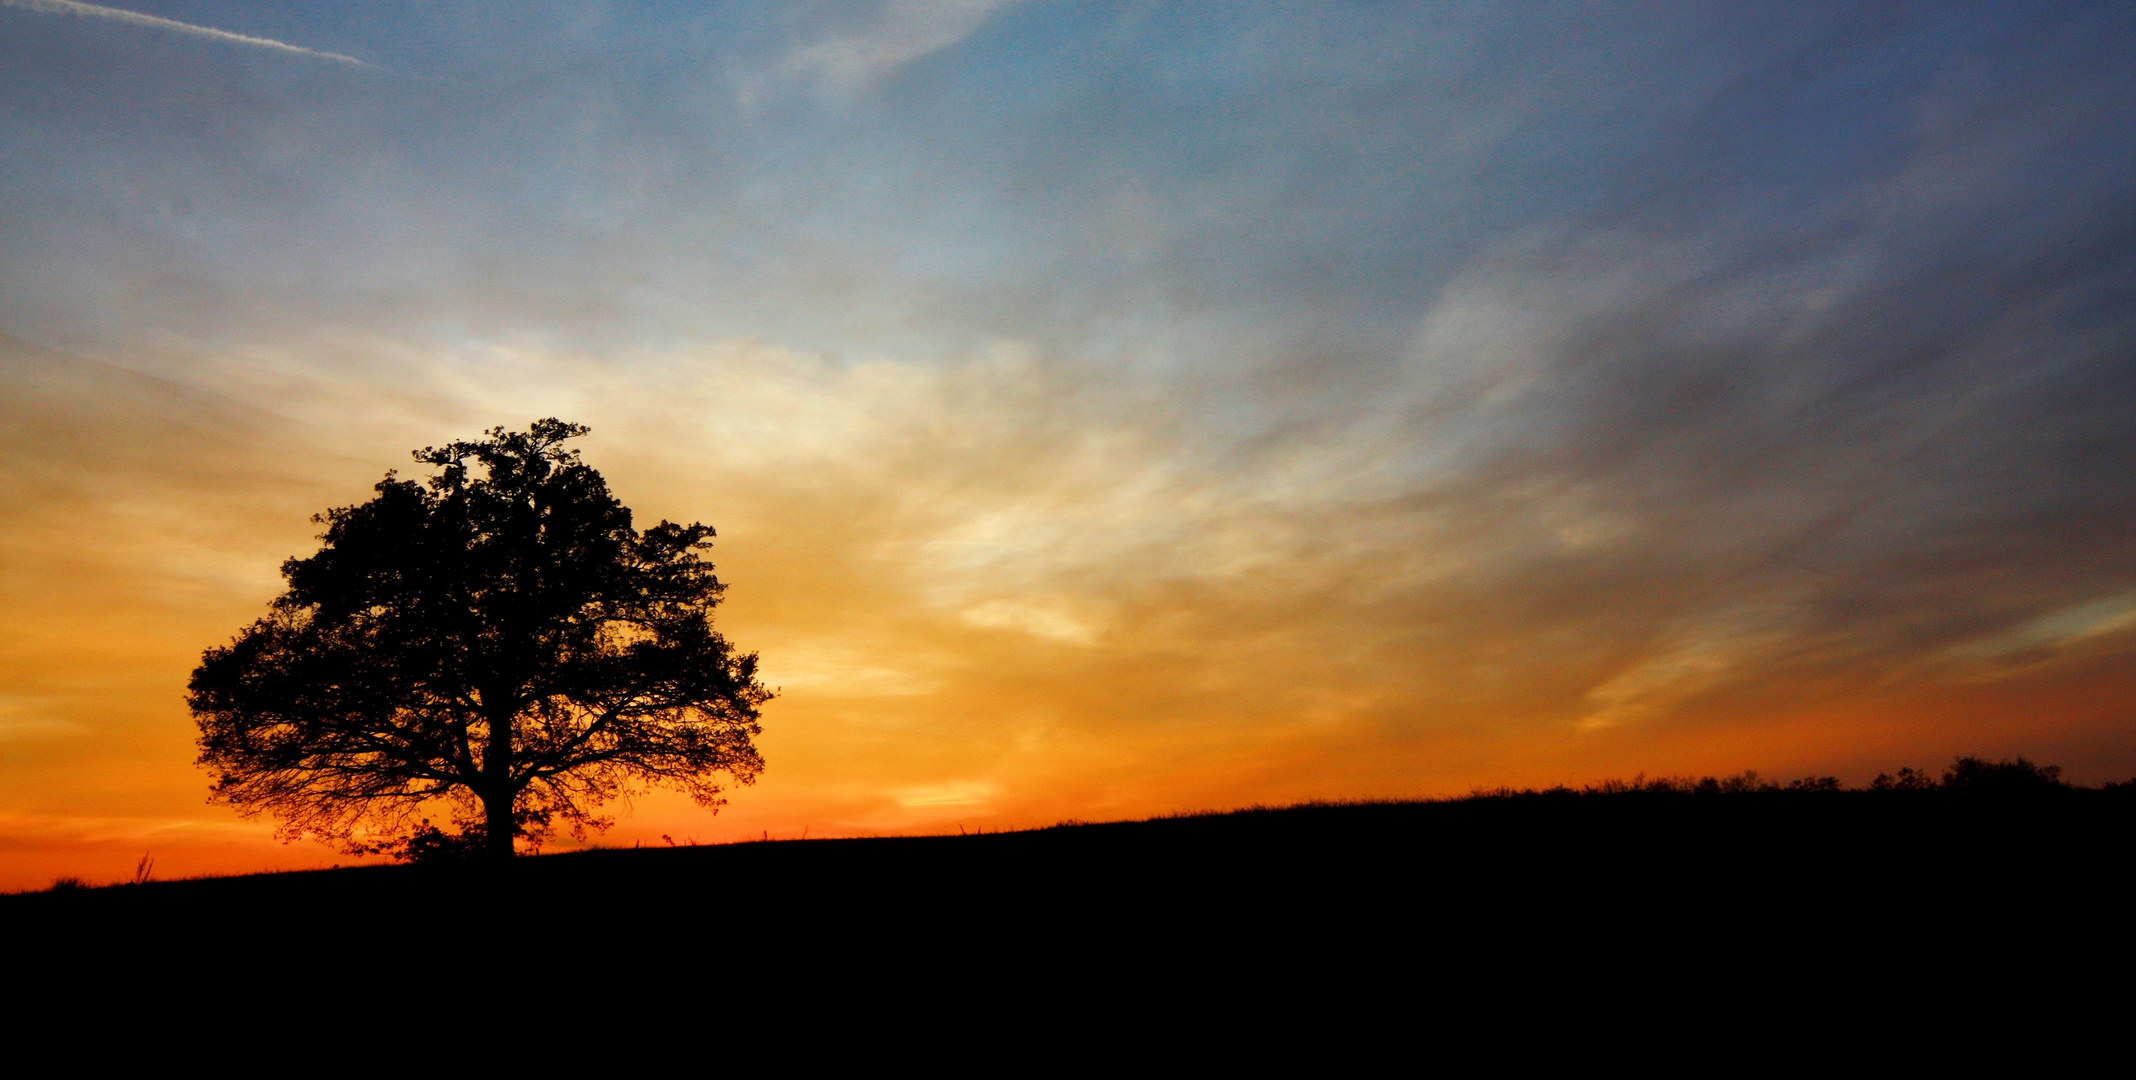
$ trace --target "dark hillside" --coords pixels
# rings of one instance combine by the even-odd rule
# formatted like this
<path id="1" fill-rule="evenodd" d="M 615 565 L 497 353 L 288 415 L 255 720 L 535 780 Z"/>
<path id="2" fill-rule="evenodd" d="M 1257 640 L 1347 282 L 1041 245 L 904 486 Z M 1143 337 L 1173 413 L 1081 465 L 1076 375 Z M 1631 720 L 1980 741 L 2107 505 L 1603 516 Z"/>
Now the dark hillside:
<path id="1" fill-rule="evenodd" d="M 0 900 L 9 924 L 41 926 L 48 942 L 195 944 L 212 953 L 290 947 L 318 935 L 392 942 L 509 940 L 588 962 L 589 953 L 649 963 L 677 948 L 751 966 L 765 956 L 812 962 L 888 956 L 978 965 L 1209 962 L 1469 965 L 1490 962 L 1664 963 L 1925 962 L 1967 948 L 2019 949 L 2079 961 L 2125 940 L 2135 791 L 2040 787 L 1854 791 L 1707 781 L 1490 795 L 1441 802 L 1316 805 L 972 836 L 764 842 L 693 848 L 594 851 L 520 859 L 501 868 L 466 865 L 382 867 L 43 892 Z"/>

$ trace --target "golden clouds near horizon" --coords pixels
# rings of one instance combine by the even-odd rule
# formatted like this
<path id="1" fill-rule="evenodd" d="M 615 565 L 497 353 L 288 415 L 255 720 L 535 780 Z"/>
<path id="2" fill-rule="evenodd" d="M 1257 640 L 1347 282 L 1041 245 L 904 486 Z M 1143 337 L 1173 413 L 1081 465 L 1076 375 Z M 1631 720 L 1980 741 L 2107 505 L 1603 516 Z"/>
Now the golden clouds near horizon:
<path id="1" fill-rule="evenodd" d="M 2116 663 L 2133 645 L 2125 595 L 2098 598 L 1967 639 L 1907 649 L 1884 623 L 1818 624 L 1818 578 L 1784 567 L 1751 581 L 1650 559 L 1657 514 L 1593 482 L 1409 486 L 1376 465 L 1414 432 L 1372 415 L 1291 441 L 1211 426 L 1181 410 L 1166 388 L 1076 374 L 1010 343 L 943 365 L 848 362 L 739 341 L 682 355 L 598 359 L 526 348 L 490 350 L 427 367 L 398 350 L 326 374 L 261 356 L 160 364 L 167 377 L 11 345 L 7 356 L 5 518 L 0 523 L 0 744 L 6 777 L 0 827 L 9 888 L 40 884 L 59 872 L 117 879 L 147 850 L 167 875 L 335 862 L 324 847 L 274 845 L 267 824 L 206 806 L 180 691 L 202 648 L 224 641 L 277 593 L 280 560 L 312 549 L 310 513 L 358 500 L 413 448 L 554 412 L 593 426 L 581 449 L 641 519 L 708 520 L 721 530 L 715 557 L 731 589 L 721 625 L 783 692 L 766 710 L 767 776 L 716 818 L 658 793 L 637 799 L 607 842 L 999 828 L 1309 798 L 1424 795 L 1648 771 L 1861 772 L 1981 750 L 2059 759 L 2079 778 L 2129 767 L 2107 731 L 2133 680 Z"/>

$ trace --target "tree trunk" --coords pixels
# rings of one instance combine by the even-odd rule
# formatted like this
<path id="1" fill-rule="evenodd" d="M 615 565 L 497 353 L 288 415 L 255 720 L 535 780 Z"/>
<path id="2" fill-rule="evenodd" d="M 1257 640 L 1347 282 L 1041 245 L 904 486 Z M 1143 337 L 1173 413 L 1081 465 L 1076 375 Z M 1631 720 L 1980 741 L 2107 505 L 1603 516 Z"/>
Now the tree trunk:
<path id="1" fill-rule="evenodd" d="M 489 726 L 489 737 L 483 763 L 487 790 L 483 793 L 486 815 L 485 855 L 492 860 L 508 860 L 513 857 L 516 826 L 513 812 L 517 789 L 511 782 L 513 717 L 492 717 Z"/>
<path id="2" fill-rule="evenodd" d="M 503 791 L 485 799 L 486 821 L 485 856 L 494 860 L 507 860 L 515 856 L 514 837 L 516 829 L 513 812 L 514 797 L 508 786 Z"/>

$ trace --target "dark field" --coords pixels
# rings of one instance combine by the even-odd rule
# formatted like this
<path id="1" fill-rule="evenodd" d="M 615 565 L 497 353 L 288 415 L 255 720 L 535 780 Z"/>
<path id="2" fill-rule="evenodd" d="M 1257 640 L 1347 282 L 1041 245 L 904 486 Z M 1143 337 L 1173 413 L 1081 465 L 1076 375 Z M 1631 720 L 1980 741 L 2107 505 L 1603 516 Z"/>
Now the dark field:
<path id="1" fill-rule="evenodd" d="M 0 898 L 0 914 L 38 949 L 141 947 L 228 956 L 328 942 L 358 965 L 435 961 L 467 948 L 577 964 L 761 966 L 788 974 L 879 963 L 947 966 L 976 972 L 1229 969 L 1450 974 L 1480 966 L 1603 970 L 1613 966 L 1827 966 L 1832 972 L 1923 971 L 1972 956 L 2081 967 L 2107 964 L 2126 942 L 2136 790 L 2035 785 L 1973 790 L 1818 790 L 1678 782 L 1410 803 L 1315 805 L 971 836 L 789 841 L 522 857 L 507 865 L 395 866 L 58 890 Z"/>

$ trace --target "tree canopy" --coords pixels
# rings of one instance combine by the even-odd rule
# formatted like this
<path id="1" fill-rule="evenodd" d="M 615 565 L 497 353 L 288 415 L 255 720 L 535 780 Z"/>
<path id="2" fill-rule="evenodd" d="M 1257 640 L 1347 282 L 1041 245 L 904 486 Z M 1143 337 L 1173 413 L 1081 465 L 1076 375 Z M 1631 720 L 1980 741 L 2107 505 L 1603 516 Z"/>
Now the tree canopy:
<path id="1" fill-rule="evenodd" d="M 508 857 L 518 836 L 539 840 L 560 822 L 576 837 L 607 825 L 598 806 L 655 784 L 679 789 L 709 808 L 721 804 L 719 774 L 746 785 L 764 766 L 753 741 L 768 692 L 756 678 L 757 656 L 736 653 L 711 623 L 725 587 L 704 557 L 715 531 L 708 525 L 662 522 L 640 532 L 599 473 L 561 445 L 589 429 L 547 418 L 523 433 L 492 428 L 484 439 L 416 450 L 414 459 L 435 469 L 423 483 L 387 475 L 370 501 L 329 510 L 313 519 L 326 526 L 319 552 L 283 563 L 287 590 L 229 645 L 207 650 L 189 685 L 189 702 L 199 726 L 200 763 L 213 772 L 212 800 L 276 816 L 285 839 L 311 834 L 356 851 L 474 848 Z M 429 824 L 433 813 L 449 816 L 457 836 Z"/>

